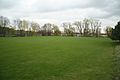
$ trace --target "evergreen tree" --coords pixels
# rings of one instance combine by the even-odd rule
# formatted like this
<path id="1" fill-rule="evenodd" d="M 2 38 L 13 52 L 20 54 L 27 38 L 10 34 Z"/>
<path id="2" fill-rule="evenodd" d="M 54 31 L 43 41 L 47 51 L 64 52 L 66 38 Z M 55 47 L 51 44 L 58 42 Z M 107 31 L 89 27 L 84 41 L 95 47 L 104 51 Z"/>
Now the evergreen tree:
<path id="1" fill-rule="evenodd" d="M 114 29 L 112 29 L 111 39 L 114 40 L 119 40 L 120 42 L 120 20 L 117 25 L 116 25 Z"/>

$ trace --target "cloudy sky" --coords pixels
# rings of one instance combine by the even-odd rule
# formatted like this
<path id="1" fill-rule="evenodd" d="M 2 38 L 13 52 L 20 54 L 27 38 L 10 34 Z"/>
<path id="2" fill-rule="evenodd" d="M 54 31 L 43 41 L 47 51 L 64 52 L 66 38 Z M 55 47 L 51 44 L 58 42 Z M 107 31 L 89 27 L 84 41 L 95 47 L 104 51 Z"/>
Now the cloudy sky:
<path id="1" fill-rule="evenodd" d="M 106 25 L 113 26 L 120 20 L 120 0 L 0 0 L 0 16 L 4 16 L 9 18 L 12 19 L 21 18 L 19 19 L 24 19 L 32 21 L 36 21 L 41 24 L 49 22 L 51 23 L 58 24 L 58 25 L 62 23 L 63 22 L 71 22 L 79 20 L 83 20 L 85 18 L 91 18 L 98 19 L 102 22 L 102 26 L 108 26 Z"/>

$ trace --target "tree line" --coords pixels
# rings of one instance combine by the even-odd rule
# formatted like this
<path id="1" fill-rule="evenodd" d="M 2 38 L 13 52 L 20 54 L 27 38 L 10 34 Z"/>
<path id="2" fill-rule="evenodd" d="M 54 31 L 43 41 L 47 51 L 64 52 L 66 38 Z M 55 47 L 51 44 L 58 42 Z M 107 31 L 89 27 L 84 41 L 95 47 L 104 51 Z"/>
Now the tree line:
<path id="1" fill-rule="evenodd" d="M 10 21 L 7 17 L 1 16 L 0 17 L 0 37 L 4 37 L 9 36 L 15 37 L 20 36 L 20 37 L 29 36 L 88 36 L 99 37 L 101 33 L 101 22 L 99 20 L 89 19 L 86 18 L 82 21 L 76 21 L 72 23 L 68 22 L 65 22 L 60 25 L 62 26 L 54 25 L 56 24 L 47 23 L 42 26 L 40 25 L 36 22 L 29 22 L 31 21 L 17 19 L 12 21 L 12 24 Z M 62 29 L 64 30 L 60 30 L 60 26 Z"/>

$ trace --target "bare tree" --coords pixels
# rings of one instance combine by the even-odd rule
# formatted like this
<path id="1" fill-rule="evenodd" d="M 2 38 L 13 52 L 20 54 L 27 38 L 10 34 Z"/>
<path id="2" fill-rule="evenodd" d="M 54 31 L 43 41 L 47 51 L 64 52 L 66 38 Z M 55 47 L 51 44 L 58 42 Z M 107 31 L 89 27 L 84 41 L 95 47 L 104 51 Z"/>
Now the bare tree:
<path id="1" fill-rule="evenodd" d="M 70 23 L 65 22 L 61 24 L 63 25 L 62 26 L 64 29 L 64 33 L 67 37 L 69 34 L 69 27 L 72 25 Z"/>
<path id="2" fill-rule="evenodd" d="M 97 22 L 96 20 L 94 24 L 95 28 L 95 36 L 98 37 L 100 36 L 101 28 L 101 21 L 100 23 L 97 19 Z"/>
<path id="3" fill-rule="evenodd" d="M 8 18 L 6 17 L 0 16 L 0 27 L 2 27 L 1 30 L 2 28 L 1 32 L 3 37 L 7 36 L 6 35 L 6 33 L 8 29 L 7 27 L 9 26 L 10 22 Z"/>
<path id="4" fill-rule="evenodd" d="M 53 28 L 52 29 L 55 36 L 57 36 L 61 34 L 61 31 L 60 31 L 58 26 L 53 24 L 52 26 Z"/>
<path id="5" fill-rule="evenodd" d="M 112 31 L 112 27 L 108 26 L 106 26 L 105 31 L 108 37 L 111 37 Z"/>
<path id="6" fill-rule="evenodd" d="M 26 31 L 28 31 L 28 21 L 24 20 L 22 22 L 22 29 Z"/>
<path id="7" fill-rule="evenodd" d="M 47 23 L 43 25 L 42 28 L 42 35 L 45 36 L 51 36 L 52 34 L 52 24 L 48 23 Z"/>
<path id="8" fill-rule="evenodd" d="M 14 19 L 14 26 L 16 27 L 17 31 L 16 32 L 16 36 L 25 36 L 24 28 L 23 27 L 23 23 L 20 19 L 16 19 L 15 21 Z"/>
<path id="9" fill-rule="evenodd" d="M 40 25 L 38 23 L 32 22 L 31 25 L 32 31 L 36 32 L 40 30 Z"/>
<path id="10" fill-rule="evenodd" d="M 86 19 L 86 17 L 83 21 L 84 30 L 83 33 L 84 31 L 84 36 L 89 36 L 90 32 L 90 27 L 89 29 L 90 23 L 89 19 Z"/>
<path id="11" fill-rule="evenodd" d="M 77 30 L 78 30 L 80 35 L 82 35 L 82 30 L 83 30 L 82 26 L 82 22 L 81 21 L 77 21 L 72 24 L 77 26 Z"/>
<path id="12" fill-rule="evenodd" d="M 85 19 L 83 20 L 84 24 L 83 27 L 84 25 L 84 36 L 93 36 L 98 37 L 100 35 L 101 29 L 101 22 L 99 20 L 91 19 Z"/>
<path id="13" fill-rule="evenodd" d="M 75 32 L 75 28 L 71 26 L 69 28 L 69 34 L 70 36 L 74 36 Z"/>
<path id="14" fill-rule="evenodd" d="M 95 36 L 96 28 L 95 21 L 92 19 L 90 19 L 90 23 L 91 35 L 94 36 Z"/>
<path id="15" fill-rule="evenodd" d="M 66 36 L 74 36 L 75 30 L 74 26 L 73 28 L 72 25 L 72 24 L 68 22 L 66 22 L 62 24 L 63 28 L 64 28 L 64 32 Z"/>

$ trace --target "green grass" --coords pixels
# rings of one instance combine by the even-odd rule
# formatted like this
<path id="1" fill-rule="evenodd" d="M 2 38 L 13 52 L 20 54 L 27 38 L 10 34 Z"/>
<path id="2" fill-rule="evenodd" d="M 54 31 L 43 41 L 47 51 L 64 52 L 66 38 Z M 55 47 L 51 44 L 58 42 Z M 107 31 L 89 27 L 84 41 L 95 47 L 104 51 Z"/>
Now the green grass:
<path id="1" fill-rule="evenodd" d="M 111 80 L 111 75 L 112 71 L 111 69 L 112 47 L 112 43 L 110 39 L 104 38 L 90 38 L 70 37 L 20 37 L 11 37 L 7 37 L 5 38 L 0 38 L 0 80 Z"/>

